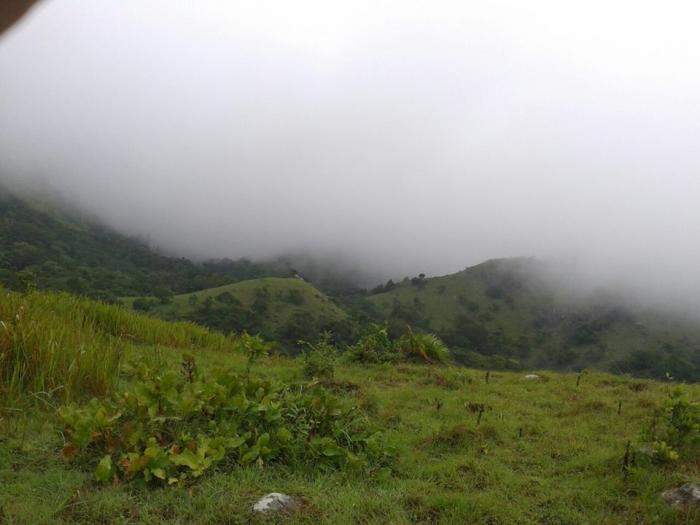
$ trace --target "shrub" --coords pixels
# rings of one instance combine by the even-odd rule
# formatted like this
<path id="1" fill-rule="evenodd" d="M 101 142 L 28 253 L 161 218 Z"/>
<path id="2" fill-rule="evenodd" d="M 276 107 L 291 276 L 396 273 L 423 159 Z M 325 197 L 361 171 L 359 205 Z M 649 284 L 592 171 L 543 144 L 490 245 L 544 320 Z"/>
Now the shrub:
<path id="1" fill-rule="evenodd" d="M 389 335 L 387 324 L 380 324 L 370 323 L 364 334 L 356 344 L 348 347 L 346 354 L 348 358 L 351 362 L 366 363 L 373 363 L 394 362 L 398 360 L 399 354 L 394 350 L 394 346 Z"/>
<path id="2" fill-rule="evenodd" d="M 259 336 L 253 336 L 244 331 L 240 336 L 236 338 L 235 348 L 244 354 L 247 360 L 246 369 L 246 377 L 249 376 L 253 365 L 260 359 L 268 355 L 271 349 L 271 345 L 267 343 Z"/>
<path id="3" fill-rule="evenodd" d="M 308 379 L 316 378 L 330 380 L 333 378 L 337 353 L 335 348 L 332 343 L 332 334 L 329 332 L 324 332 L 319 340 L 316 344 L 306 343 L 307 348 L 303 353 L 303 369 L 304 377 Z"/>
<path id="4" fill-rule="evenodd" d="M 133 308 L 138 311 L 145 312 L 150 310 L 156 305 L 156 301 L 151 299 L 145 298 L 138 298 L 133 301 Z"/>
<path id="5" fill-rule="evenodd" d="M 289 289 L 284 297 L 285 302 L 290 304 L 298 306 L 304 304 L 304 296 L 301 291 L 302 290 L 296 289 Z"/>
<path id="6" fill-rule="evenodd" d="M 650 431 L 650 437 L 652 441 L 652 448 L 655 452 L 654 459 L 661 462 L 677 460 L 680 456 L 680 452 L 700 445 L 700 405 L 690 401 L 682 389 L 676 389 L 657 415 L 654 426 Z"/>

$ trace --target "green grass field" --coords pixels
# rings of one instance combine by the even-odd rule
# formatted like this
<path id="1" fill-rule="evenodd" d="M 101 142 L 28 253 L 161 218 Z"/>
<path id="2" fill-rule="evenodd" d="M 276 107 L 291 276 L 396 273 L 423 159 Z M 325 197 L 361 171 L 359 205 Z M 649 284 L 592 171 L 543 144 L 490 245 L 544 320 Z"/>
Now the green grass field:
<path id="1" fill-rule="evenodd" d="M 487 382 L 484 372 L 451 366 L 347 364 L 341 358 L 328 388 L 346 404 L 357 406 L 381 432 L 395 459 L 389 476 L 375 478 L 344 471 L 271 465 L 214 469 L 191 483 L 169 488 L 125 482 L 115 485 L 97 483 L 91 460 L 65 465 L 60 453 L 65 437 L 54 407 L 62 401 L 59 395 L 37 395 L 35 382 L 27 382 L 22 399 L 4 397 L 0 414 L 0 512 L 3 523 L 159 523 L 367 523 L 604 524 L 699 523 L 700 513 L 673 510 L 659 498 L 662 490 L 700 479 L 700 451 L 685 450 L 679 461 L 662 465 L 639 463 L 625 477 L 622 466 L 627 441 L 643 446 L 642 434 L 675 385 L 597 373 L 583 374 L 577 387 L 577 375 L 542 372 L 540 380 L 526 380 L 523 373 L 491 373 Z M 117 393 L 134 381 L 123 372 L 125 364 L 133 361 L 179 369 L 184 349 L 195 356 L 198 368 L 245 370 L 245 359 L 214 336 L 194 337 L 198 328 L 183 326 L 180 338 L 151 338 L 168 324 L 105 305 L 94 305 L 80 319 L 86 330 L 80 340 L 102 337 L 112 340 L 119 364 L 107 389 Z M 21 310 L 51 301 L 56 327 L 76 315 L 70 297 L 38 294 L 26 296 L 5 295 L 18 310 L 0 309 L 5 325 Z M 257 363 L 252 373 L 289 386 L 303 384 L 302 361 L 274 355 Z M 291 494 L 300 502 L 296 513 L 263 518 L 254 515 L 250 507 L 262 495 L 275 491 Z M 56 346 L 69 355 L 81 341 L 77 339 Z M 700 386 L 684 386 L 696 401 L 700 396 Z M 76 387 L 73 394 L 79 401 L 95 393 L 79 392 Z M 15 343 L 0 343 L 4 357 Z M 96 367 L 84 369 L 84 377 L 101 371 Z M 128 325 L 113 323 L 121 316 Z M 103 312 L 101 316 L 88 315 L 92 310 Z M 43 344 L 47 335 L 34 339 Z"/>

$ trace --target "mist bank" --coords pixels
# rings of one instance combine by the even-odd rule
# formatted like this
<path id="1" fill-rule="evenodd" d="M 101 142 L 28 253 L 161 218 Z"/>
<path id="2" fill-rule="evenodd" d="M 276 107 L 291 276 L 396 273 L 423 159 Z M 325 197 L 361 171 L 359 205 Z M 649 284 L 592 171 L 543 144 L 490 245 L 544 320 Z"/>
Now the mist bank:
<path id="1" fill-rule="evenodd" d="M 476 6 L 447 1 L 439 10 L 418 2 L 357 2 L 341 8 L 319 2 L 243 4 L 208 1 L 174 6 L 165 0 L 80 2 L 56 0 L 42 3 L 1 39 L 0 51 L 0 179 L 51 194 L 127 234 L 143 237 L 163 252 L 199 260 L 219 257 L 267 259 L 290 253 L 308 253 L 369 275 L 368 281 L 424 274 L 445 275 L 489 259 L 526 255 L 563 263 L 566 280 L 585 287 L 605 286 L 691 309 L 700 297 L 700 211 L 700 164 L 695 137 L 700 135 L 700 47 L 693 6 L 665 11 L 652 4 L 593 2 L 576 12 L 558 2 L 494 2 Z"/>

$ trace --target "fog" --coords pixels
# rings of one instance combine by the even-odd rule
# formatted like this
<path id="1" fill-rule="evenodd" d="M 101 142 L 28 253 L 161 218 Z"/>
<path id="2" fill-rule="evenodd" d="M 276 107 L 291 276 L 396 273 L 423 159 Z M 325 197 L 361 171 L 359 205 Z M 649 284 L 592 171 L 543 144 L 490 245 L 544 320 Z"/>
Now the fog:
<path id="1" fill-rule="evenodd" d="M 620 283 L 671 300 L 700 297 L 700 34 L 696 27 L 700 9 L 691 2 L 431 2 L 267 2 L 131 0 L 48 0 L 0 39 L 0 181 L 53 191 L 124 232 L 145 236 L 167 251 L 193 257 L 269 257 L 296 250 L 332 256 L 387 276 L 449 273 L 490 258 L 522 255 L 567 262 L 583 278 L 599 284 Z"/>

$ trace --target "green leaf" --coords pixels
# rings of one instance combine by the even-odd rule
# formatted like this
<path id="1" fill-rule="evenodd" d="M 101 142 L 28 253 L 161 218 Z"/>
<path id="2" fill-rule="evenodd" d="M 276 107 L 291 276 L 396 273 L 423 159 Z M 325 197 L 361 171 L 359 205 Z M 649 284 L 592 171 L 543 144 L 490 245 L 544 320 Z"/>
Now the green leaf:
<path id="1" fill-rule="evenodd" d="M 230 448 L 239 448 L 244 445 L 246 441 L 246 437 L 244 436 L 237 436 L 239 437 L 232 438 L 228 440 L 227 445 Z"/>
<path id="2" fill-rule="evenodd" d="M 260 453 L 258 446 L 253 446 L 243 455 L 241 459 L 241 463 L 245 464 L 250 463 L 257 459 Z"/>
<path id="3" fill-rule="evenodd" d="M 199 470 L 201 466 L 201 459 L 190 450 L 186 448 L 182 453 L 178 454 L 172 454 L 170 457 L 171 462 L 175 465 L 180 466 L 185 466 L 193 470 Z"/>
<path id="4" fill-rule="evenodd" d="M 105 482 L 109 481 L 112 477 L 114 469 L 112 461 L 111 456 L 105 455 L 99 463 L 95 472 L 95 476 L 97 480 L 101 482 Z"/>
<path id="5" fill-rule="evenodd" d="M 292 438 L 292 433 L 285 427 L 279 428 L 276 434 L 278 439 L 282 444 L 286 444 L 290 442 Z"/>

